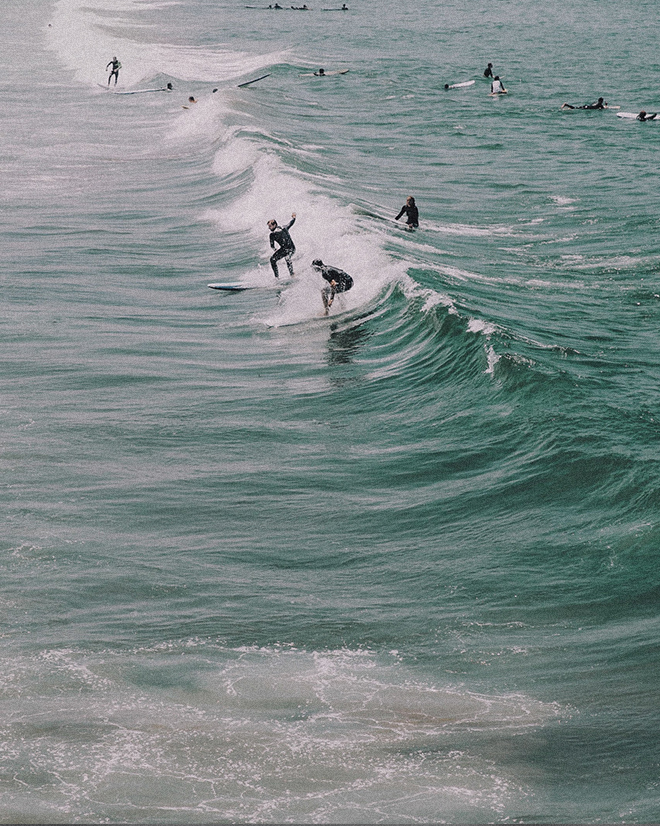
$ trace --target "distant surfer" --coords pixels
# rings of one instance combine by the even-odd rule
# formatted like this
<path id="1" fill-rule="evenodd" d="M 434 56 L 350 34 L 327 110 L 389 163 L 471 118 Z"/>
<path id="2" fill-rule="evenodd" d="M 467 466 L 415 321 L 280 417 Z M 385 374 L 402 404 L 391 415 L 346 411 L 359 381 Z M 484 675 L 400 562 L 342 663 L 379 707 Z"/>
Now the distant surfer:
<path id="1" fill-rule="evenodd" d="M 408 196 L 405 203 L 396 217 L 395 220 L 399 220 L 402 215 L 406 214 L 406 219 L 407 229 L 411 231 L 419 227 L 419 213 L 413 196 Z"/>
<path id="2" fill-rule="evenodd" d="M 570 104 L 566 103 L 562 104 L 561 109 L 570 109 L 593 110 L 600 110 L 608 108 L 608 104 L 604 101 L 603 97 L 599 97 L 597 101 L 593 103 L 580 106 L 574 106 Z"/>
<path id="3" fill-rule="evenodd" d="M 115 78 L 115 87 L 118 81 L 119 71 L 122 65 L 115 55 L 110 62 L 106 66 L 106 70 L 111 67 L 111 71 L 108 80 L 108 87 L 113 77 Z"/>
<path id="4" fill-rule="evenodd" d="M 484 71 L 483 76 L 486 78 L 493 78 L 493 72 L 492 70 L 493 64 L 489 62 L 486 69 Z"/>
<path id="5" fill-rule="evenodd" d="M 324 68 L 319 68 L 319 70 L 313 74 L 317 75 L 315 76 L 325 76 L 325 72 Z"/>
<path id="6" fill-rule="evenodd" d="M 312 260 L 312 266 L 321 274 L 322 278 L 328 282 L 328 286 L 322 289 L 322 298 L 325 314 L 327 316 L 331 307 L 336 294 L 346 292 L 353 287 L 353 281 L 352 277 L 342 270 L 326 265 L 319 259 Z"/>
<path id="7" fill-rule="evenodd" d="M 637 120 L 642 122 L 656 119 L 658 117 L 658 113 L 647 114 L 645 110 L 642 110 L 637 116 Z"/>
<path id="8" fill-rule="evenodd" d="M 506 94 L 507 92 L 502 83 L 498 75 L 496 75 L 493 80 L 491 84 L 491 88 L 490 95 Z"/>
<path id="9" fill-rule="evenodd" d="M 277 222 L 274 218 L 267 222 L 270 232 L 269 241 L 271 249 L 275 249 L 276 242 L 279 247 L 270 258 L 270 261 L 275 277 L 279 277 L 278 266 L 278 261 L 283 258 L 285 259 L 290 276 L 294 276 L 293 266 L 291 259 L 296 250 L 295 246 L 288 231 L 296 221 L 296 213 L 292 213 L 292 219 L 286 226 L 282 227 L 278 226 Z"/>

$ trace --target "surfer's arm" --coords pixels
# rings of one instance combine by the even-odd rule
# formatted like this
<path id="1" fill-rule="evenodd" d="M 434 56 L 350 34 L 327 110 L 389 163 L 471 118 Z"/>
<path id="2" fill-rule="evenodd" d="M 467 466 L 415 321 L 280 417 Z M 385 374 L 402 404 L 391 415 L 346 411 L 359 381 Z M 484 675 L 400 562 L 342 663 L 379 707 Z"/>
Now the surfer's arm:
<path id="1" fill-rule="evenodd" d="M 291 221 L 284 227 L 287 230 L 291 228 L 295 222 L 296 218 L 296 214 L 294 213 L 293 212 Z"/>

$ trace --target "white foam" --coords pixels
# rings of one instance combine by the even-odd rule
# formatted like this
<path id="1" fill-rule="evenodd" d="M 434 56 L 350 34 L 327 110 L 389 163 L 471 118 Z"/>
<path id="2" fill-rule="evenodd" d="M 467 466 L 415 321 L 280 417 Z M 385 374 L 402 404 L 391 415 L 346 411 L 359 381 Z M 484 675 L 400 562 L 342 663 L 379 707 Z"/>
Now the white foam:
<path id="1" fill-rule="evenodd" d="M 163 3 L 146 0 L 115 0 L 109 13 L 107 0 L 58 0 L 51 23 L 47 31 L 47 44 L 57 55 L 62 64 L 73 72 L 77 81 L 91 85 L 107 83 L 108 71 L 105 66 L 115 54 L 122 64 L 119 77 L 119 88 L 131 87 L 145 79 L 164 74 L 186 81 L 216 83 L 226 81 L 263 68 L 283 59 L 287 52 L 280 51 L 265 55 L 253 55 L 225 50 L 149 42 L 151 27 L 141 22 L 146 11 L 163 9 Z"/>

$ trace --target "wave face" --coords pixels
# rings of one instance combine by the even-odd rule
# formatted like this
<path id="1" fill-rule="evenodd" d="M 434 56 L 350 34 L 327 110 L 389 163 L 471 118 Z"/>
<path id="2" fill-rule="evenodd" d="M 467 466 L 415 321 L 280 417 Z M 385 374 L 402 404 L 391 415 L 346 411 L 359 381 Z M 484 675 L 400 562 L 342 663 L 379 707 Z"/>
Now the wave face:
<path id="1" fill-rule="evenodd" d="M 655 124 L 622 121 L 611 111 L 560 111 L 602 96 L 629 111 L 653 110 L 658 75 L 642 32 L 655 24 L 652 4 L 587 3 L 567 11 L 535 0 L 501 6 L 358 0 L 276 11 L 233 2 L 108 0 L 5 1 L 2 154 L 4 538 L 1 571 L 2 819 L 8 822 L 446 822 L 645 823 L 659 821 L 657 663 L 660 630 L 658 565 L 659 206 Z M 267 220 L 287 223 L 294 213 L 295 277 L 270 272 Z M 355 282 L 324 317 L 315 257 L 347 271 Z M 416 197 L 421 227 L 412 233 L 394 219 L 408 195 Z M 493 100 L 481 72 L 491 60 L 510 93 Z M 237 282 L 250 289 L 226 295 L 206 288 L 211 282 Z M 109 86 L 106 64 L 116 55 L 122 63 L 117 86 Z"/>

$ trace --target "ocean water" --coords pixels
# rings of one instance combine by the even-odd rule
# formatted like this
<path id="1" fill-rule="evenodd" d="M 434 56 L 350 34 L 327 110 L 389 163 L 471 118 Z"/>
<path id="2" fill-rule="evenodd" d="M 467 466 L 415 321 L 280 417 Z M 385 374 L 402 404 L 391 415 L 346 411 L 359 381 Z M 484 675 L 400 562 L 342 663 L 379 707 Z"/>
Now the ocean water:
<path id="1" fill-rule="evenodd" d="M 614 111 L 560 111 L 561 103 L 586 104 L 601 95 L 623 111 L 660 110 L 657 6 L 645 0 L 422 2 L 347 0 L 347 13 L 333 0 L 308 0 L 309 12 L 271 11 L 228 0 L 3 0 L 1 34 L 2 463 L 3 523 L 0 586 L 0 821 L 15 823 L 284 823 L 647 823 L 660 821 L 658 661 L 660 652 L 660 336 L 660 199 L 657 176 L 660 124 L 620 120 Z M 276 282 L 270 271 L 267 220 L 295 214 L 296 278 Z M 323 317 L 316 256 L 351 273 L 356 285 Z M 420 230 L 410 234 L 392 220 L 410 193 L 420 208 Z M 109 93 L 105 65 L 115 54 L 122 63 L 117 92 L 173 86 L 173 92 Z M 510 93 L 490 99 L 482 71 L 491 60 Z M 241 281 L 256 289 L 228 295 L 207 289 L 213 281 Z M 447 91 L 443 85 L 471 79 L 475 85 Z M 347 74 L 314 77 L 317 67 Z"/>

